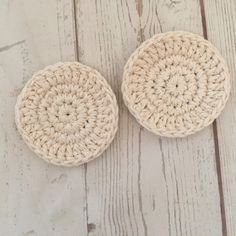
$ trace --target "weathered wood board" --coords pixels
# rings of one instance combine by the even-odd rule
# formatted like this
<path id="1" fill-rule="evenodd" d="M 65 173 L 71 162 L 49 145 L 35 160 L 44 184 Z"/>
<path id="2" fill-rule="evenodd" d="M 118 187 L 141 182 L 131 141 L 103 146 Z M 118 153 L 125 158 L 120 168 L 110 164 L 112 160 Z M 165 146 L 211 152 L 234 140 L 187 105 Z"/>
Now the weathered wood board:
<path id="1" fill-rule="evenodd" d="M 236 235 L 236 125 L 236 86 L 235 82 L 236 74 L 236 3 L 234 0 L 221 1 L 205 0 L 204 4 L 205 8 L 206 22 L 206 27 L 208 39 L 218 48 L 228 63 L 231 75 L 232 87 L 230 98 L 225 110 L 217 120 L 219 151 L 222 181 L 223 195 L 225 210 L 225 222 L 227 231 L 227 235 Z"/>
<path id="2" fill-rule="evenodd" d="M 90 226 L 89 235 L 222 235 L 219 196 L 215 163 L 215 154 L 212 127 L 186 139 L 167 139 L 158 137 L 140 127 L 124 106 L 121 96 L 120 89 L 123 67 L 131 52 L 144 40 L 161 31 L 178 30 L 187 30 L 202 34 L 202 26 L 200 10 L 200 4 L 196 1 L 181 2 L 167 1 L 90 1 L 77 1 L 76 7 L 78 44 L 78 58 L 81 62 L 97 68 L 107 79 L 117 95 L 120 108 L 120 122 L 118 134 L 114 142 L 106 153 L 102 157 L 87 165 L 86 179 L 87 193 L 87 207 L 88 222 Z"/>
<path id="3" fill-rule="evenodd" d="M 55 61 L 75 60 L 73 6 L 71 1 L 39 1 L 25 0 L 21 1 L 1 1 L 0 8 L 1 13 L 0 60 L 0 123 L 1 127 L 0 138 L 0 236 L 39 235 L 86 235 L 87 230 L 86 217 L 84 213 L 85 203 L 84 167 L 74 168 L 61 168 L 50 165 L 36 157 L 26 146 L 16 131 L 14 120 L 14 107 L 16 98 L 26 81 L 32 76 L 33 72 Z"/>

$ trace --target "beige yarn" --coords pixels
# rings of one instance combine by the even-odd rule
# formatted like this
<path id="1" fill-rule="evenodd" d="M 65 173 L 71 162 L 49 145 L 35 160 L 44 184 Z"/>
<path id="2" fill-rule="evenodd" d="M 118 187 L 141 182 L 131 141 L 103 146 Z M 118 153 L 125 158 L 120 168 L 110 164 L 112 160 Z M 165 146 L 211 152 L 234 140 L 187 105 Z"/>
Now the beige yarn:
<path id="1" fill-rule="evenodd" d="M 130 57 L 125 67 L 123 77 L 122 90 L 124 101 L 130 111 L 144 127 L 158 135 L 170 137 L 180 137 L 189 135 L 198 131 L 212 123 L 216 117 L 220 114 L 225 105 L 230 93 L 230 78 L 227 66 L 224 60 L 218 51 L 209 41 L 205 40 L 200 36 L 188 32 L 178 31 L 159 34 L 144 42 Z"/>
<path id="2" fill-rule="evenodd" d="M 87 162 L 97 157 L 106 149 L 113 139 L 117 130 L 118 124 L 118 108 L 115 96 L 107 82 L 97 71 L 89 67 L 76 62 L 66 62 L 49 66 L 33 75 L 32 79 L 28 81 L 18 98 L 15 109 L 15 118 L 17 127 L 24 140 L 33 151 L 46 161 L 57 165 L 70 166 L 76 166 Z"/>

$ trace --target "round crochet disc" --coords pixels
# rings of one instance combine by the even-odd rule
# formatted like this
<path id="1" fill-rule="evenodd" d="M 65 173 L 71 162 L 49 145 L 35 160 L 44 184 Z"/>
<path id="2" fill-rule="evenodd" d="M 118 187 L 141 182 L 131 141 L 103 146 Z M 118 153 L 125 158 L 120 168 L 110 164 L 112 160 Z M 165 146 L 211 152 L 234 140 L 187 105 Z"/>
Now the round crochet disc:
<path id="1" fill-rule="evenodd" d="M 170 137 L 181 137 L 189 135 L 198 131 L 211 124 L 214 120 L 221 112 L 225 105 L 230 93 L 230 79 L 228 69 L 224 60 L 216 48 L 208 41 L 197 35 L 191 33 L 177 31 L 179 32 L 169 32 L 156 35 L 152 38 L 146 41 L 132 54 L 127 63 L 124 70 L 122 89 L 124 101 L 130 111 L 144 127 L 158 135 Z"/>
<path id="2" fill-rule="evenodd" d="M 56 165 L 75 166 L 85 163 L 99 156 L 109 145 L 113 139 L 117 130 L 118 124 L 118 108 L 115 96 L 107 82 L 97 71 L 89 67 L 76 62 L 66 62 L 49 66 L 33 75 L 32 79 L 28 81 L 18 98 L 15 109 L 17 127 L 24 140 L 33 151 L 46 161 Z"/>

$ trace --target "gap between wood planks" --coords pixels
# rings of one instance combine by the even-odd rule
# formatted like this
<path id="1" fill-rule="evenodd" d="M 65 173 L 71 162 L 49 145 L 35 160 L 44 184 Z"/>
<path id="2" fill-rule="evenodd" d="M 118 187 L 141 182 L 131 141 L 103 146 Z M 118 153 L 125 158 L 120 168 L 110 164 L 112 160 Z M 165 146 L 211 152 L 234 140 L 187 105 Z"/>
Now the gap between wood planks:
<path id="1" fill-rule="evenodd" d="M 87 164 L 86 162 L 83 166 L 84 174 L 84 181 L 85 199 L 85 211 L 84 209 L 86 219 L 87 225 L 86 224 L 87 236 L 94 228 L 94 224 L 88 222 L 88 209 L 87 192 L 87 188 L 88 190 L 87 183 Z M 74 24 L 75 43 L 75 48 L 74 46 L 75 54 L 75 60 L 79 62 L 79 53 L 78 40 L 78 36 L 77 19 L 77 3 L 76 5 L 77 0 L 72 0 L 73 13 L 72 13 Z"/>
<path id="2" fill-rule="evenodd" d="M 222 177 L 221 168 L 220 155 L 219 148 L 218 135 L 217 124 L 216 119 L 213 123 L 212 127 L 213 129 L 214 142 L 215 152 L 215 157 L 217 174 L 218 188 L 219 192 L 220 204 L 221 215 L 222 229 L 222 234 L 223 236 L 227 236 L 227 226 L 225 214 L 224 194 L 223 190 Z M 208 39 L 205 10 L 204 1 L 205 0 L 199 0 L 200 6 L 201 15 L 202 25 L 203 35 L 205 39 Z"/>

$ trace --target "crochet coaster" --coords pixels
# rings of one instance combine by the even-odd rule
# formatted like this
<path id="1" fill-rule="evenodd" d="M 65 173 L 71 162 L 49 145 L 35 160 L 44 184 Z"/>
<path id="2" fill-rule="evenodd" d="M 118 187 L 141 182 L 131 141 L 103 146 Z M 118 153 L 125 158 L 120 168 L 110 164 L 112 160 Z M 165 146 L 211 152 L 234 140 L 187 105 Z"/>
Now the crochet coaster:
<path id="1" fill-rule="evenodd" d="M 87 162 L 99 156 L 108 146 L 112 141 L 118 128 L 118 108 L 115 96 L 107 82 L 97 71 L 89 67 L 76 62 L 66 62 L 49 66 L 33 75 L 32 79 L 28 81 L 18 98 L 15 109 L 15 118 L 17 127 L 24 140 L 33 151 L 46 161 L 56 165 L 71 166 L 76 166 Z"/>
<path id="2" fill-rule="evenodd" d="M 170 137 L 183 137 L 194 133 L 202 129 L 212 123 L 216 117 L 218 117 L 225 105 L 230 93 L 230 78 L 227 66 L 224 60 L 216 48 L 208 41 L 197 35 L 186 32 L 178 31 L 159 34 L 146 41 L 132 54 L 127 63 L 124 70 L 122 89 L 124 101 L 130 111 L 144 127 L 158 135 Z"/>

